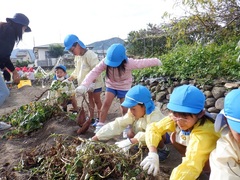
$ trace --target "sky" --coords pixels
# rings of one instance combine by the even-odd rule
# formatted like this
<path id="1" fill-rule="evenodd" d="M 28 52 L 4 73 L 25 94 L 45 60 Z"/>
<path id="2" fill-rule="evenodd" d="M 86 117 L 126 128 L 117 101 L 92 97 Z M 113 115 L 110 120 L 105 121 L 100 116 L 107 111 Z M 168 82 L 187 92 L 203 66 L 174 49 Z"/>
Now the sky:
<path id="1" fill-rule="evenodd" d="M 29 33 L 24 33 L 23 39 L 15 48 L 25 49 L 26 48 L 33 49 L 34 46 L 39 46 L 54 43 L 63 43 L 65 36 L 69 34 L 74 34 L 78 36 L 80 40 L 84 42 L 85 45 L 98 41 L 109 39 L 113 37 L 118 37 L 122 39 L 126 39 L 129 32 L 147 28 L 148 23 L 159 25 L 162 21 L 161 17 L 166 10 L 171 13 L 177 11 L 173 7 L 173 0 L 123 0 L 119 1 L 109 0 L 45 0 L 38 1 L 34 0 L 7 0 L 0 7 L 0 21 L 6 22 L 6 18 L 12 18 L 15 13 L 23 13 L 29 18 L 30 22 L 29 26 L 33 31 Z"/>

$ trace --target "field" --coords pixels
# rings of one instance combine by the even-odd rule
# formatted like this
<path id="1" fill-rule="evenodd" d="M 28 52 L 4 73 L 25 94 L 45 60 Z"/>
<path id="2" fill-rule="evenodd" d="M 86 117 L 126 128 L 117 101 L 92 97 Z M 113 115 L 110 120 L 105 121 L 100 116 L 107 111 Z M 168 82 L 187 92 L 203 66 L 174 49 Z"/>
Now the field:
<path id="1" fill-rule="evenodd" d="M 4 138 L 4 134 L 8 132 L 8 130 L 4 131 L 0 131 L 0 137 L 1 135 L 0 144 L 1 147 L 0 152 L 0 179 L 13 179 L 20 180 L 29 178 L 29 171 L 18 171 L 18 168 L 26 157 L 26 154 L 30 152 L 35 148 L 41 146 L 48 146 L 53 145 L 56 138 L 50 136 L 53 134 L 57 135 L 60 134 L 64 137 L 70 136 L 76 138 L 87 139 L 91 138 L 94 134 L 94 128 L 90 127 L 88 131 L 83 135 L 77 135 L 76 132 L 79 127 L 75 121 L 65 117 L 66 116 L 57 116 L 45 122 L 42 128 L 21 137 L 9 138 L 8 139 Z M 9 113 L 14 109 L 18 108 L 22 105 L 28 104 L 36 99 L 36 96 L 42 95 L 42 92 L 48 87 L 37 86 L 25 86 L 19 89 L 14 86 L 11 90 L 11 94 L 0 110 L 0 114 L 3 115 Z M 181 159 L 180 155 L 169 145 L 168 145 L 171 151 L 170 157 L 163 163 L 161 163 L 160 171 L 161 171 L 159 176 L 154 178 L 149 176 L 149 179 L 161 179 L 163 180 L 168 179 L 172 169 L 180 163 Z M 120 116 L 120 106 L 119 101 L 115 100 L 110 109 L 108 116 L 108 121 L 112 121 L 116 117 Z M 110 144 L 122 138 L 122 135 L 109 141 Z M 117 176 L 111 179 L 119 179 Z M 104 99 L 104 92 L 102 95 Z"/>

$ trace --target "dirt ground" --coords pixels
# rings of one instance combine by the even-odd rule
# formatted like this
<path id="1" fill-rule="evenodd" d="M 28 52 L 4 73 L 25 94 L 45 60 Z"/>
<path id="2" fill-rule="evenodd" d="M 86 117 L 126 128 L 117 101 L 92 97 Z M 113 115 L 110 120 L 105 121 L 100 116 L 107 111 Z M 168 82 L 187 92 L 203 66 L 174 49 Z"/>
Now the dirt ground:
<path id="1" fill-rule="evenodd" d="M 26 176 L 24 176 L 24 173 L 12 172 L 13 167 L 18 165 L 21 161 L 21 157 L 23 152 L 27 150 L 42 144 L 46 143 L 48 138 L 52 133 L 61 134 L 65 134 L 73 136 L 77 136 L 76 131 L 78 127 L 77 123 L 74 121 L 58 117 L 54 120 L 51 120 L 46 123 L 43 128 L 25 137 L 16 139 L 2 139 L 3 134 L 7 131 L 0 131 L 0 180 L 8 179 L 21 180 L 26 179 Z M 0 115 L 10 113 L 13 109 L 17 108 L 22 105 L 27 104 L 35 100 L 36 96 L 38 96 L 46 89 L 41 86 L 25 86 L 20 89 L 18 89 L 14 86 L 11 90 L 10 96 L 3 105 L 0 110 Z M 170 156 L 165 162 L 160 164 L 160 168 L 161 172 L 159 177 L 157 178 L 162 180 L 169 179 L 169 176 L 173 168 L 177 166 L 181 162 L 181 158 L 178 152 L 169 145 L 168 146 L 171 152 Z M 120 104 L 116 99 L 112 105 L 109 112 L 107 121 L 112 121 L 116 117 L 120 116 Z M 83 138 L 91 138 L 94 134 L 94 130 L 91 126 L 85 135 L 79 135 Z M 10 179 L 5 177 L 10 174 L 11 174 Z M 104 99 L 104 92 L 103 95 Z"/>

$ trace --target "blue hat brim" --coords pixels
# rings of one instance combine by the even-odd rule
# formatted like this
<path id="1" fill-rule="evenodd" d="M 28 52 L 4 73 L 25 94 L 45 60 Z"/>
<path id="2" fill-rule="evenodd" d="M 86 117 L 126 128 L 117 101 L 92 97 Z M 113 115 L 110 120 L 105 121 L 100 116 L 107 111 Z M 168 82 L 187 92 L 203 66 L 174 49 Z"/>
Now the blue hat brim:
<path id="1" fill-rule="evenodd" d="M 201 110 L 199 112 L 199 108 L 195 108 L 197 109 L 191 107 L 183 106 L 170 103 L 168 103 L 167 108 L 172 111 L 186 113 L 198 114 Z"/>
<path id="2" fill-rule="evenodd" d="M 61 65 L 59 65 L 54 68 L 56 69 L 62 69 L 65 73 L 66 71 L 66 67 Z"/>
<path id="3" fill-rule="evenodd" d="M 105 57 L 104 62 L 105 64 L 111 67 L 118 67 L 122 62 L 123 61 L 119 62 L 113 62 L 106 58 Z"/>
<path id="4" fill-rule="evenodd" d="M 137 102 L 127 98 L 126 97 L 124 101 L 121 105 L 128 108 L 130 108 L 136 106 L 138 103 Z"/>
<path id="5" fill-rule="evenodd" d="M 86 47 L 82 41 L 79 40 L 75 41 L 78 42 L 79 45 L 84 49 L 86 49 Z M 65 51 L 68 51 L 70 48 L 71 50 L 71 48 L 75 42 L 73 42 L 72 44 L 64 48 Z"/>

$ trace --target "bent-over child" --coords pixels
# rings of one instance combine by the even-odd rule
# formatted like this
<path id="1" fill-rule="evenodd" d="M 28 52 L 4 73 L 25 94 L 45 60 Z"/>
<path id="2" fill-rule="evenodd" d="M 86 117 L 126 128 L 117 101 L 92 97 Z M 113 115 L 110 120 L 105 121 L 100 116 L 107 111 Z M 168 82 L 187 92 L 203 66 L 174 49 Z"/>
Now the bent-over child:
<path id="1" fill-rule="evenodd" d="M 155 122 L 149 125 L 146 131 L 146 143 L 149 150 L 148 156 L 140 163 L 144 170 L 148 170 L 148 174 L 152 173 L 155 177 L 159 170 L 159 160 L 157 150 L 157 146 L 162 139 L 162 135 L 168 132 L 172 132 L 170 140 L 171 140 L 172 144 L 180 153 L 183 156 L 181 164 L 174 168 L 170 177 L 171 180 L 184 179 L 197 179 L 200 175 L 202 171 L 209 173 L 210 169 L 209 168 L 208 161 L 210 153 L 216 146 L 216 142 L 220 135 L 214 131 L 214 120 L 204 111 L 205 99 L 204 94 L 196 87 L 192 85 L 183 85 L 175 88 L 170 96 L 170 100 L 166 107 L 170 110 L 170 114 L 159 122 Z"/>
<path id="2" fill-rule="evenodd" d="M 234 89 L 227 94 L 224 100 L 224 109 L 217 115 L 215 123 L 215 129 L 217 132 L 221 131 L 221 138 L 217 141 L 217 145 L 215 150 L 213 150 L 210 156 L 210 165 L 211 169 L 210 180 L 240 180 L 240 89 Z"/>
<path id="3" fill-rule="evenodd" d="M 53 80 L 50 88 L 52 88 L 55 86 L 57 86 L 57 83 L 61 82 L 61 83 L 58 89 L 54 90 L 50 90 L 48 93 L 48 99 L 56 100 L 62 96 L 64 100 L 63 99 L 63 102 L 60 102 L 62 107 L 64 111 L 67 111 L 67 106 L 70 102 L 71 103 L 73 107 L 72 111 L 74 112 L 78 112 L 78 108 L 77 103 L 75 96 L 75 88 L 73 82 L 70 82 L 64 81 L 67 73 L 66 70 L 67 70 L 65 66 L 63 65 L 59 65 L 55 67 L 55 74 L 56 80 Z M 63 94 L 65 92 L 68 97 L 69 95 L 69 99 L 64 99 Z"/>
<path id="4" fill-rule="evenodd" d="M 151 98 L 151 94 L 149 90 L 144 86 L 140 85 L 136 85 L 131 88 L 126 94 L 124 102 L 121 105 L 129 109 L 127 113 L 123 117 L 119 117 L 103 126 L 92 138 L 92 140 L 108 140 L 116 136 L 116 135 L 120 135 L 127 126 L 131 127 L 127 133 L 128 137 L 127 139 L 116 143 L 117 145 L 125 151 L 129 150 L 132 144 L 136 144 L 140 143 L 146 146 L 145 139 L 145 131 L 148 125 L 153 122 L 157 122 L 161 120 L 164 116 L 161 112 L 159 108 L 155 107 L 154 103 Z M 163 134 L 163 140 L 159 146 L 159 150 L 160 148 L 166 159 L 169 154 L 169 150 L 164 143 L 165 139 L 167 142 L 167 138 L 165 134 Z"/>

